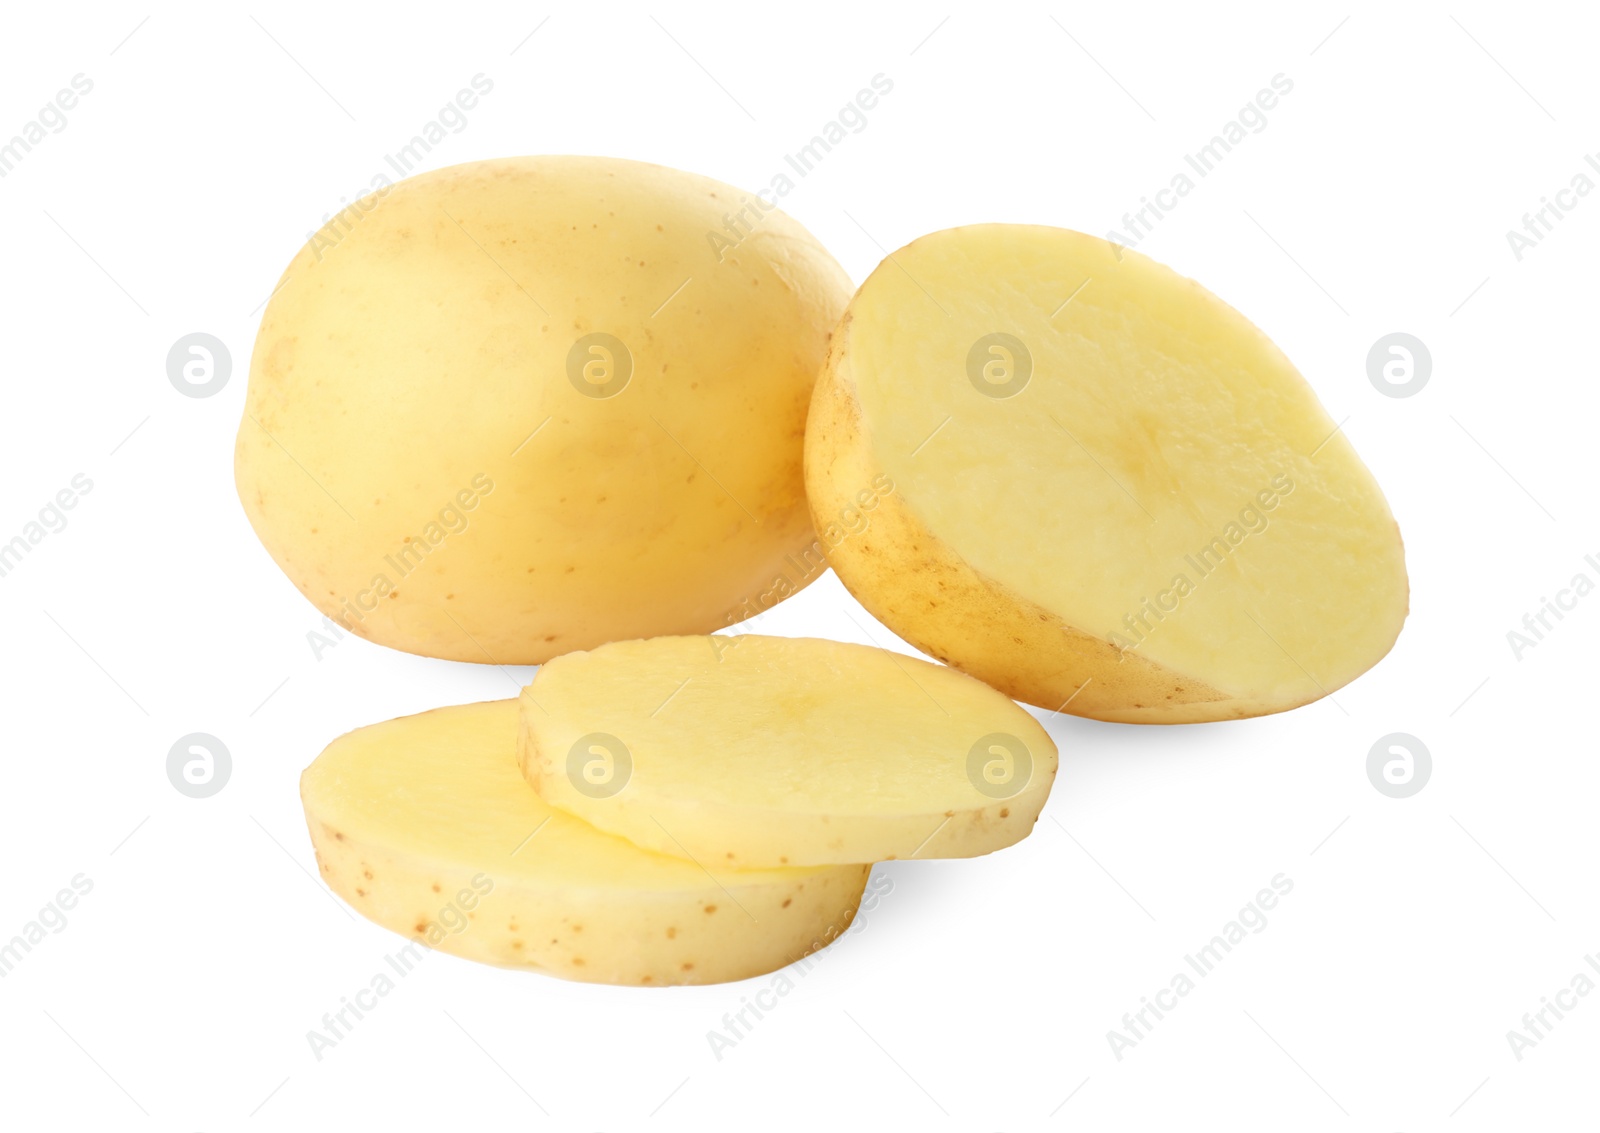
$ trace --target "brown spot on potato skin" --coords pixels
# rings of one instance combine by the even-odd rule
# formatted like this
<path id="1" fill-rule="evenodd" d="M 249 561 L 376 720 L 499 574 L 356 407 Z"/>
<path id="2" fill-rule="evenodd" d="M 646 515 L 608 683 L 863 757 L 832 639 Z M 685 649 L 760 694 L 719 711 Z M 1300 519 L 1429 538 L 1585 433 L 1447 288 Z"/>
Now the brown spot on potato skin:
<path id="1" fill-rule="evenodd" d="M 999 817 L 1004 818 L 1009 817 L 1010 813 L 1009 808 L 1002 808 L 999 812 Z"/>
<path id="2" fill-rule="evenodd" d="M 671 926 L 666 929 L 665 935 L 669 939 L 675 939 L 677 932 L 676 926 Z"/>
<path id="3" fill-rule="evenodd" d="M 717 905 L 707 905 L 704 909 L 705 914 L 714 914 L 717 910 Z"/>
<path id="4" fill-rule="evenodd" d="M 785 898 L 782 903 L 781 907 L 785 908 L 789 907 L 792 903 L 792 898 Z"/>

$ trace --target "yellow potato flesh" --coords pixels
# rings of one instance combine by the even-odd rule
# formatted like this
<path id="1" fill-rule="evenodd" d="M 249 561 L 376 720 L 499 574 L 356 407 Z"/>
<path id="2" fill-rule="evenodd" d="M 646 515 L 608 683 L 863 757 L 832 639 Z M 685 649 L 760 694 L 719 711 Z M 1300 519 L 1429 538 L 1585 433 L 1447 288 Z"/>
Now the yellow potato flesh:
<path id="1" fill-rule="evenodd" d="M 521 761 L 529 780 L 548 802 L 648 849 L 717 866 L 748 868 L 979 855 L 1012 844 L 1032 830 L 1058 769 L 1056 747 L 1035 719 L 1000 693 L 952 669 L 857 644 L 752 636 L 683 637 L 614 643 L 547 662 L 522 696 Z"/>
<path id="2" fill-rule="evenodd" d="M 1399 532 L 1378 485 L 1288 359 L 1252 323 L 1203 288 L 1143 256 L 1075 232 L 1031 226 L 983 225 L 934 233 L 899 251 L 866 281 L 849 308 L 814 397 L 807 446 L 807 482 L 818 523 L 876 477 L 888 476 L 896 488 L 865 532 L 829 553 L 835 571 L 867 608 L 911 643 L 1030 703 L 1112 721 L 1179 722 L 1248 716 L 1292 708 L 1334 691 L 1376 663 L 1392 646 L 1407 611 L 1408 589 Z"/>
<path id="3" fill-rule="evenodd" d="M 364 916 L 389 929 L 454 955 L 497 965 L 534 969 L 569 979 L 629 985 L 699 984 L 741 979 L 778 969 L 829 943 L 848 927 L 860 900 L 870 866 L 731 872 L 711 862 L 716 874 L 677 858 L 648 853 L 547 806 L 528 786 L 517 766 L 518 702 L 508 700 L 446 708 L 359 729 L 334 741 L 302 775 L 301 794 L 324 881 Z"/>
<path id="4" fill-rule="evenodd" d="M 794 592 L 826 568 L 813 540 L 802 484 L 802 437 L 810 391 L 851 286 L 839 266 L 801 226 L 773 209 L 732 249 L 711 241 L 744 195 L 711 179 L 640 163 L 599 158 L 541 157 L 482 162 L 415 176 L 343 212 L 292 260 L 263 315 L 234 460 L 239 496 L 261 541 L 303 594 L 346 629 L 396 649 L 460 660 L 524 664 L 611 639 L 722 628 Z"/>

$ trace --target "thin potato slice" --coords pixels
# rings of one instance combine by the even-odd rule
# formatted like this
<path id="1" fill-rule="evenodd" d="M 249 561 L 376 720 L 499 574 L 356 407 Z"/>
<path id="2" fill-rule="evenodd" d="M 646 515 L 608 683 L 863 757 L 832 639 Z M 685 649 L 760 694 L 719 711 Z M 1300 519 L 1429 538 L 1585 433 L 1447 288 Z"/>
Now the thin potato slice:
<path id="1" fill-rule="evenodd" d="M 757 868 L 980 855 L 1010 845 L 1030 833 L 1057 771 L 1057 749 L 1039 722 L 1000 693 L 952 669 L 868 647 L 825 640 L 751 637 L 678 637 L 614 643 L 548 661 L 524 693 L 520 753 L 525 774 L 548 802 L 647 849 L 716 867 Z"/>
<path id="2" fill-rule="evenodd" d="M 508 700 L 439 709 L 358 729 L 334 741 L 302 775 L 301 793 L 323 879 L 360 913 L 388 929 L 465 958 L 583 981 L 633 985 L 703 984 L 747 978 L 780 968 L 829 943 L 850 925 L 865 885 L 869 866 L 710 873 L 692 863 L 643 851 L 546 806 L 521 777 L 516 761 L 517 701 Z"/>
<path id="3" fill-rule="evenodd" d="M 1080 233 L 1034 226 L 984 225 L 933 233 L 894 254 L 859 289 L 838 331 L 812 401 L 806 452 L 807 489 L 818 525 L 840 513 L 865 486 L 891 481 L 867 528 L 830 550 L 831 565 L 865 607 L 908 642 L 1018 698 L 1046 708 L 1113 721 L 1170 723 L 1254 716 L 1303 705 L 1342 687 L 1387 654 L 1407 613 L 1408 589 L 1400 532 L 1376 482 L 1289 360 L 1251 322 L 1200 286 L 1146 257 Z"/>

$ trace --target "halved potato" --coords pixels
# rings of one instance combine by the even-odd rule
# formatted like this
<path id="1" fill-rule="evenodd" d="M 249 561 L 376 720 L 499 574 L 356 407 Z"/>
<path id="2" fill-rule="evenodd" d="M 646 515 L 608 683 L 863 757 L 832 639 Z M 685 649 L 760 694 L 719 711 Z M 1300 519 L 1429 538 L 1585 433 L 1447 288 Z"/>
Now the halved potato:
<path id="1" fill-rule="evenodd" d="M 813 515 L 820 524 L 872 484 L 892 481 L 865 530 L 830 550 L 830 563 L 860 603 L 908 642 L 1016 697 L 1039 706 L 1112 721 L 1170 723 L 1250 716 L 1290 709 L 1335 691 L 1386 655 L 1407 613 L 1408 587 L 1398 527 L 1376 482 L 1289 360 L 1249 321 L 1204 288 L 1144 256 L 1077 232 L 1036 226 L 982 225 L 933 233 L 897 252 L 864 283 L 847 311 L 812 400 L 805 471 Z"/>
<path id="2" fill-rule="evenodd" d="M 733 873 L 712 862 L 715 873 L 680 859 L 646 852 L 546 806 L 519 774 L 516 756 L 518 702 L 507 700 L 445 708 L 358 729 L 335 740 L 302 775 L 301 794 L 323 879 L 361 914 L 395 932 L 465 958 L 585 981 L 633 985 L 701 984 L 741 979 L 778 969 L 829 943 L 850 925 L 871 867 L 854 866 Z"/>
<path id="3" fill-rule="evenodd" d="M 1057 771 L 1057 748 L 1036 720 L 1002 694 L 952 669 L 865 646 L 830 641 L 750 636 L 672 637 L 614 643 L 550 660 L 524 691 L 520 753 L 526 776 L 547 801 L 642 847 L 720 868 L 755 868 L 980 855 L 1010 845 L 1030 833 Z"/>

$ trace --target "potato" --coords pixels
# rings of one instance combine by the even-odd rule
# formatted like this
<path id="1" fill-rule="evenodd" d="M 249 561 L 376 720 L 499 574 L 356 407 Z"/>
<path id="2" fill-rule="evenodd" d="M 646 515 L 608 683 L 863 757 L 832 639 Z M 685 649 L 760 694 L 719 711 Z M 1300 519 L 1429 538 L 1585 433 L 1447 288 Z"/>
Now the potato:
<path id="1" fill-rule="evenodd" d="M 752 217 L 740 191 L 695 175 L 629 161 L 580 157 L 530 157 L 473 163 L 413 177 L 345 209 L 292 260 L 266 310 L 255 347 L 235 463 L 239 496 L 259 538 L 292 581 L 326 616 L 367 639 L 415 653 L 458 660 L 529 663 L 612 639 L 711 630 L 746 618 L 806 585 L 826 568 L 805 507 L 801 465 L 808 397 L 851 285 L 841 268 L 802 227 L 775 209 Z M 744 209 L 746 236 L 732 245 L 724 219 Z"/>
<path id="2" fill-rule="evenodd" d="M 1034 705 L 1112 721 L 1171 723 L 1251 716 L 1294 708 L 1339 689 L 1387 654 L 1407 613 L 1408 586 L 1399 531 L 1378 485 L 1288 359 L 1252 323 L 1196 283 L 1139 254 L 1079 233 L 1036 226 L 980 225 L 924 236 L 885 261 L 853 297 L 811 404 L 806 447 L 807 490 L 819 525 L 884 477 L 896 485 L 870 515 L 870 527 L 829 551 L 838 577 L 869 611 L 916 647 Z"/>
<path id="3" fill-rule="evenodd" d="M 1011 845 L 1032 831 L 1057 771 L 1057 750 L 1039 722 L 1000 693 L 951 669 L 869 647 L 831 641 L 751 636 L 669 637 L 615 643 L 551 660 L 524 691 L 519 751 L 524 773 L 547 802 L 646 849 L 732 869 L 866 862 L 899 858 L 970 857 Z"/>
<path id="4" fill-rule="evenodd" d="M 867 881 L 867 865 L 730 873 L 714 862 L 715 875 L 695 864 L 646 852 L 550 808 L 527 786 L 516 765 L 517 701 L 509 700 L 445 708 L 358 729 L 335 740 L 302 775 L 301 793 L 323 880 L 360 913 L 386 928 L 460 957 L 585 981 L 633 985 L 702 984 L 741 979 L 777 969 L 829 943 L 849 926 Z"/>

